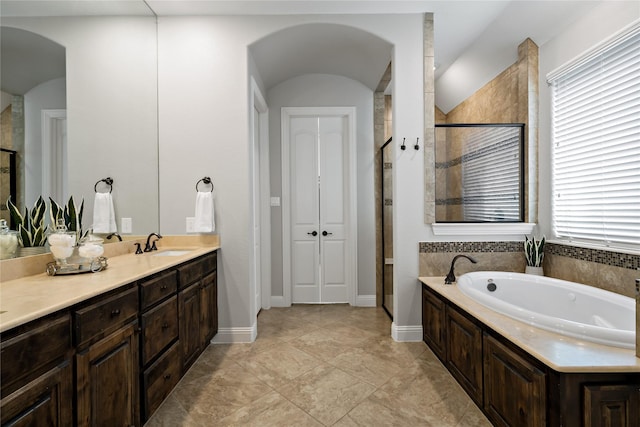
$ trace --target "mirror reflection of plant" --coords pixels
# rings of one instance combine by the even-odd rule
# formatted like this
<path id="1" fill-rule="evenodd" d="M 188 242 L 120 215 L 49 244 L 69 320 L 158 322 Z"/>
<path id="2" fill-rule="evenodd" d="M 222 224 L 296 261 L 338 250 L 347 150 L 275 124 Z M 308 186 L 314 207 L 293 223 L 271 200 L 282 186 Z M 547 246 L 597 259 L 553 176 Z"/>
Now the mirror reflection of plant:
<path id="1" fill-rule="evenodd" d="M 26 206 L 23 216 L 20 211 L 11 201 L 10 196 L 7 201 L 7 205 L 13 222 L 17 228 L 20 247 L 31 247 L 44 246 L 47 238 L 45 231 L 44 219 L 46 210 L 46 203 L 40 195 L 30 212 Z"/>
<path id="2" fill-rule="evenodd" d="M 61 206 L 50 197 L 51 206 L 50 209 L 50 214 L 51 224 L 57 224 L 59 217 L 63 219 L 68 231 L 73 231 L 76 235 L 76 239 L 75 243 L 78 244 L 88 234 L 88 230 L 83 232 L 82 221 L 84 206 L 84 201 L 83 199 L 78 210 L 78 208 L 72 196 L 71 196 L 65 207 Z"/>

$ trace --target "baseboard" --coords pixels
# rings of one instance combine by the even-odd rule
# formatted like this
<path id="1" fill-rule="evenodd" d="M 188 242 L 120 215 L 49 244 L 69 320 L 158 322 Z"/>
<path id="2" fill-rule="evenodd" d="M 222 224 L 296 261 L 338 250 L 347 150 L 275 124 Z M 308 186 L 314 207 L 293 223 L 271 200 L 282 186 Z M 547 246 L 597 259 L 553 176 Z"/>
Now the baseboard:
<path id="1" fill-rule="evenodd" d="M 285 304 L 284 296 L 271 296 L 271 307 L 289 307 L 289 305 Z"/>
<path id="2" fill-rule="evenodd" d="M 219 328 L 218 332 L 211 342 L 215 344 L 249 343 L 254 342 L 257 336 L 257 322 L 251 327 L 223 328 Z"/>
<path id="3" fill-rule="evenodd" d="M 397 326 L 394 321 L 392 324 L 391 331 L 392 338 L 396 341 L 401 342 L 419 342 L 423 340 L 423 329 L 421 325 L 407 326 Z"/>
<path id="4" fill-rule="evenodd" d="M 356 296 L 356 301 L 355 306 L 360 307 L 376 307 L 376 296 L 374 295 L 360 295 Z"/>

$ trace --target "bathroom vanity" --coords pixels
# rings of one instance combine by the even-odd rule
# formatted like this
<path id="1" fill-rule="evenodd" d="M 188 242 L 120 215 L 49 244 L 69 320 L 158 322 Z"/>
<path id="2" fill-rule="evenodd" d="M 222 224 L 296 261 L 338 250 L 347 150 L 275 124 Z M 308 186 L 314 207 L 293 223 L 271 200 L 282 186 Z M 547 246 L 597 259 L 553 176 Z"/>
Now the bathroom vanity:
<path id="1" fill-rule="evenodd" d="M 62 278 L 40 275 L 3 283 L 10 301 L 2 301 L 1 346 L 1 422 L 3 426 L 9 424 L 45 426 L 89 425 L 140 426 L 149 418 L 217 333 L 217 246 L 194 248 L 181 256 L 123 255 L 109 259 L 109 268 L 103 272 Z M 21 312 L 12 316 L 12 309 Z M 25 290 L 19 298 L 20 288 Z M 42 295 L 49 290 L 50 296 Z"/>
<path id="2" fill-rule="evenodd" d="M 494 425 L 501 426 L 599 426 L 611 425 L 640 427 L 640 358 L 635 358 L 635 351 L 585 342 L 548 332 L 511 319 L 484 307 L 458 290 L 456 285 L 444 285 L 444 278 L 420 278 L 422 289 L 423 338 L 425 342 Z"/>

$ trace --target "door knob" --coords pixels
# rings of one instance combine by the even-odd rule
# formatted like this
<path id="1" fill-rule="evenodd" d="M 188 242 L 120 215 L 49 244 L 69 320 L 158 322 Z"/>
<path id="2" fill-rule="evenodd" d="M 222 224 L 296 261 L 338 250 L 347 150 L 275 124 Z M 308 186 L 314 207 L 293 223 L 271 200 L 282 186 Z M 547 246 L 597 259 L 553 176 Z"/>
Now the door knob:
<path id="1" fill-rule="evenodd" d="M 315 237 L 316 236 L 318 235 L 318 232 L 314 230 L 313 232 L 308 232 L 307 234 Z"/>
<path id="2" fill-rule="evenodd" d="M 333 233 L 325 231 L 323 231 L 322 234 L 323 236 L 332 235 Z"/>

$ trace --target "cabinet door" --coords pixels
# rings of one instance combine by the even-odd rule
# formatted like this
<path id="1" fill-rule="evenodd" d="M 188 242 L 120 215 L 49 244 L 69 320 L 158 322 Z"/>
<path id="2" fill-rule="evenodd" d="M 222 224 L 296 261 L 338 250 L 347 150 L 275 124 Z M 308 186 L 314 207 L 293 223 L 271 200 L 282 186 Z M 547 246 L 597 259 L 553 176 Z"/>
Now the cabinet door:
<path id="1" fill-rule="evenodd" d="M 69 360 L 52 369 L 1 400 L 1 426 L 27 426 L 60 427 L 72 425 L 73 419 L 73 410 L 72 405 L 73 399 L 72 372 Z"/>
<path id="2" fill-rule="evenodd" d="M 186 372 L 200 354 L 201 347 L 200 320 L 200 282 L 197 282 L 179 293 L 179 302 L 180 330 L 179 341 L 181 342 L 182 350 L 183 372 Z"/>
<path id="3" fill-rule="evenodd" d="M 485 334 L 484 339 L 484 409 L 495 426 L 546 426 L 546 379 L 545 374 L 528 361 L 513 352 L 494 338 Z"/>
<path id="4" fill-rule="evenodd" d="M 628 385 L 593 385 L 584 387 L 584 401 L 585 418 L 584 423 L 585 427 L 611 427 L 615 426 L 626 427 L 640 427 L 640 385 L 626 384 Z"/>
<path id="5" fill-rule="evenodd" d="M 139 400 L 138 340 L 136 334 L 137 322 L 132 322 L 93 344 L 85 350 L 77 354 L 77 412 L 79 426 L 136 426 L 140 424 L 139 415 Z"/>
<path id="6" fill-rule="evenodd" d="M 201 322 L 200 326 L 202 349 L 207 348 L 206 347 L 217 332 L 217 282 L 216 273 L 214 272 L 204 277 L 202 283 L 200 297 L 201 306 L 200 307 Z"/>
<path id="7" fill-rule="evenodd" d="M 442 300 L 423 287 L 422 295 L 423 327 L 423 339 L 441 360 L 445 360 L 446 356 L 446 337 L 444 332 L 445 324 L 445 310 L 446 306 Z"/>
<path id="8" fill-rule="evenodd" d="M 452 374 L 475 402 L 482 406 L 483 383 L 482 342 L 482 331 L 480 327 L 451 307 L 449 306 L 446 313 L 448 337 L 447 342 L 447 366 Z"/>

